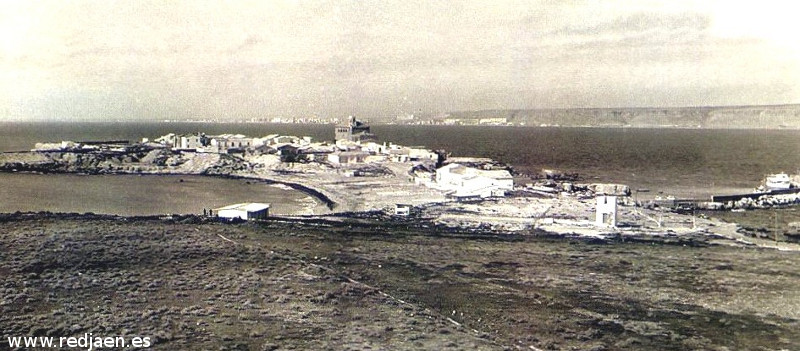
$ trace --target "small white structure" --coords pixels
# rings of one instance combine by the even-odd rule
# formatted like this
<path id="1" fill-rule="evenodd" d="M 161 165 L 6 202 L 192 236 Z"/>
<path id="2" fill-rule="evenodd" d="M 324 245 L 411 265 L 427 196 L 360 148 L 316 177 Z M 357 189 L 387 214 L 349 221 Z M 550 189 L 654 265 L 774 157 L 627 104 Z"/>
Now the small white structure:
<path id="1" fill-rule="evenodd" d="M 507 118 L 503 117 L 496 117 L 492 118 L 482 118 L 478 121 L 480 125 L 507 125 L 508 123 Z"/>
<path id="2" fill-rule="evenodd" d="M 368 152 L 356 151 L 346 151 L 342 152 L 339 152 L 328 154 L 327 158 L 329 162 L 336 164 L 345 164 L 360 163 L 364 163 L 370 154 Z"/>
<path id="3" fill-rule="evenodd" d="M 416 161 L 429 160 L 433 161 L 437 161 L 439 157 L 438 154 L 430 150 L 426 149 L 422 147 L 411 147 L 407 149 L 409 150 L 408 155 L 411 161 Z"/>
<path id="4" fill-rule="evenodd" d="M 387 153 L 389 154 L 392 161 L 397 162 L 420 161 L 434 161 L 434 162 L 438 160 L 438 155 L 434 152 L 421 147 L 398 147 L 389 149 Z"/>
<path id="5" fill-rule="evenodd" d="M 389 154 L 389 147 L 385 142 L 381 144 L 371 141 L 367 141 L 369 142 L 364 142 L 358 143 L 360 146 L 362 151 L 371 153 L 372 154 Z"/>
<path id="6" fill-rule="evenodd" d="M 270 204 L 260 203 L 239 203 L 215 209 L 214 210 L 219 218 L 248 220 L 261 219 L 268 217 L 269 213 Z"/>
<path id="7" fill-rule="evenodd" d="M 203 147 L 202 140 L 202 136 L 198 134 L 188 134 L 186 135 L 182 135 L 179 137 L 178 144 L 175 148 L 181 150 L 197 150 Z"/>
<path id="8" fill-rule="evenodd" d="M 153 140 L 154 142 L 162 145 L 168 148 L 176 150 L 181 150 L 200 151 L 204 148 L 205 135 L 201 133 L 189 134 L 182 134 L 169 133 Z M 143 137 L 142 142 L 145 143 L 149 142 L 149 139 Z"/>
<path id="9" fill-rule="evenodd" d="M 180 137 L 174 133 L 170 133 L 159 137 L 154 140 L 157 143 L 164 145 L 169 148 L 174 148 L 178 146 L 179 145 Z"/>
<path id="10" fill-rule="evenodd" d="M 261 138 L 254 138 L 254 145 L 268 145 L 270 146 L 282 144 L 293 144 L 297 146 L 309 145 L 312 141 L 312 138 L 307 136 L 300 137 L 294 136 L 289 136 L 276 134 L 272 134 Z"/>
<path id="11" fill-rule="evenodd" d="M 616 227 L 617 223 L 617 196 L 601 195 L 596 196 L 596 225 L 608 227 Z"/>
<path id="12" fill-rule="evenodd" d="M 436 170 L 436 183 L 439 188 L 450 193 L 450 195 L 457 197 L 486 197 L 505 196 L 506 191 L 513 191 L 513 178 L 507 170 L 483 170 L 469 167 L 459 164 L 453 163 Z"/>
<path id="13" fill-rule="evenodd" d="M 395 207 L 395 212 L 394 214 L 398 216 L 409 216 L 411 212 L 412 205 L 408 204 L 396 204 Z"/>

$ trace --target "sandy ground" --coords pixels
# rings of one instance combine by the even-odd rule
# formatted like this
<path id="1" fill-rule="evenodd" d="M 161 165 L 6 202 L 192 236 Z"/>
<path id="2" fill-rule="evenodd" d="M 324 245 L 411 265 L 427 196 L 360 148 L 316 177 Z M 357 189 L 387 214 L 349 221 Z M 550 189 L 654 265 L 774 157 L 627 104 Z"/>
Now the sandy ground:
<path id="1" fill-rule="evenodd" d="M 413 163 L 385 162 L 380 164 L 343 166 L 334 167 L 318 163 L 301 163 L 291 164 L 281 163 L 276 155 L 264 155 L 246 159 L 256 166 L 253 171 L 241 171 L 238 175 L 299 184 L 319 191 L 337 204 L 333 211 L 342 212 L 363 211 L 392 208 L 398 203 L 417 205 L 445 201 L 445 197 L 438 191 L 414 184 L 413 179 L 407 174 Z M 362 177 L 346 176 L 347 171 L 365 167 L 381 167 L 387 171 L 387 175 Z M 326 214 L 332 212 L 318 205 L 314 214 Z"/>

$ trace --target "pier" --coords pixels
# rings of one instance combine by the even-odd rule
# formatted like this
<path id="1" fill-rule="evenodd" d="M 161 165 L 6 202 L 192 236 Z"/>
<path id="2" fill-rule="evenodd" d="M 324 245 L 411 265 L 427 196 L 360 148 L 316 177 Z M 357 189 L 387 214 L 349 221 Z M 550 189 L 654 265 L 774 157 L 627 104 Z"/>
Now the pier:
<path id="1" fill-rule="evenodd" d="M 790 189 L 786 189 L 774 190 L 766 192 L 757 192 L 745 194 L 723 195 L 712 195 L 711 199 L 713 203 L 714 202 L 720 202 L 724 203 L 727 202 L 738 201 L 745 198 L 756 199 L 762 196 L 781 195 L 788 194 L 792 194 L 800 192 L 800 188 L 792 188 Z"/>

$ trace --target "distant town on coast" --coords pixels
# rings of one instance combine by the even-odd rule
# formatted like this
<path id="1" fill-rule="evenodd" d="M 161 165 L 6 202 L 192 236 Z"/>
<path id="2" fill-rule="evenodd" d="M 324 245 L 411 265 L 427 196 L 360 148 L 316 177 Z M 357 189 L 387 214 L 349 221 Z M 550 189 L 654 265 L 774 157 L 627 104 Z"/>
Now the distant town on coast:
<path id="1" fill-rule="evenodd" d="M 500 109 L 471 111 L 398 113 L 393 115 L 369 115 L 364 117 L 374 124 L 421 125 L 511 126 L 548 127 L 646 128 L 717 129 L 800 129 L 800 105 L 794 104 L 780 105 L 728 106 L 690 107 L 589 108 L 539 109 Z M 216 123 L 247 122 L 256 123 L 334 124 L 344 122 L 338 117 L 306 116 L 302 117 L 272 116 L 232 120 L 228 118 L 218 119 L 213 117 L 164 119 L 163 122 L 193 122 Z"/>

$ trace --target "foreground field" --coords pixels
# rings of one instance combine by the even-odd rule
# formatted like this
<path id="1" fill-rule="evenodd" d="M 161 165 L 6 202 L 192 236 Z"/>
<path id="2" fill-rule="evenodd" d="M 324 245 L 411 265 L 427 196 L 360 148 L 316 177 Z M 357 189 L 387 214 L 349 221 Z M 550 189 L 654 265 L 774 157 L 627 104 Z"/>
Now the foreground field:
<path id="1" fill-rule="evenodd" d="M 76 216 L 7 216 L 0 218 L 0 332 L 4 349 L 7 336 L 78 336 L 88 333 L 101 336 L 151 336 L 158 350 L 193 349 L 250 350 L 297 349 L 497 349 L 666 350 L 711 349 L 786 350 L 800 349 L 799 253 L 731 246 L 710 246 L 702 236 L 634 237 L 609 240 L 472 232 L 447 231 L 420 224 L 346 222 L 289 223 L 279 222 L 233 225 L 203 222 L 195 218 L 172 221 Z"/>

